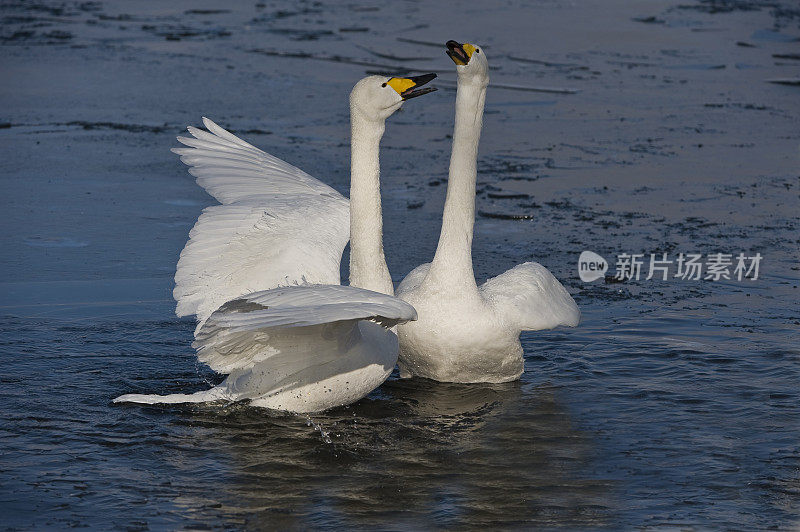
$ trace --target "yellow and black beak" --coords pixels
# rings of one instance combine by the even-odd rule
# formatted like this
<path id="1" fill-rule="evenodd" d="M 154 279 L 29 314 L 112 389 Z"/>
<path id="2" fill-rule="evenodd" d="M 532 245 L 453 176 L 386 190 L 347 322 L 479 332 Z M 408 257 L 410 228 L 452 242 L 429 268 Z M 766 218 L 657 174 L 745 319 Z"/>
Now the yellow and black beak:
<path id="1" fill-rule="evenodd" d="M 437 77 L 436 73 L 429 73 L 423 75 L 405 78 L 395 77 L 391 78 L 387 83 L 390 86 L 400 95 L 403 101 L 423 95 L 438 90 L 433 87 L 420 88 Z"/>
<path id="2" fill-rule="evenodd" d="M 475 50 L 474 46 L 468 43 L 461 44 L 453 40 L 449 40 L 446 44 L 447 49 L 446 53 L 453 61 L 456 65 L 463 66 L 468 64 Z"/>

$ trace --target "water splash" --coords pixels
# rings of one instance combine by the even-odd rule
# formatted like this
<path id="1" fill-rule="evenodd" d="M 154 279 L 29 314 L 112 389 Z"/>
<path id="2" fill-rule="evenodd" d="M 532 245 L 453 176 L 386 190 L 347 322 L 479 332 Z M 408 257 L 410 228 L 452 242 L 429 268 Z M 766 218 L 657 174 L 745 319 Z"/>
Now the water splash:
<path id="1" fill-rule="evenodd" d="M 330 432 L 325 430 L 322 425 L 314 421 L 310 416 L 306 414 L 305 417 L 307 426 L 313 426 L 315 430 L 319 432 L 321 437 L 324 442 L 328 444 L 332 444 L 332 439 L 330 436 Z"/>

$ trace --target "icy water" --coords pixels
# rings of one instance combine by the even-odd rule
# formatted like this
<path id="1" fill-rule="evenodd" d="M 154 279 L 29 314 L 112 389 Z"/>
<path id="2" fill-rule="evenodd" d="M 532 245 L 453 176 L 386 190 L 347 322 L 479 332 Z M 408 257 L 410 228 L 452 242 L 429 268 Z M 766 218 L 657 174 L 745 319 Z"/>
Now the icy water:
<path id="1" fill-rule="evenodd" d="M 509 2 L 498 3 L 330 2 L 4 2 L 0 8 L 0 203 L 0 399 L 0 525 L 9 529 L 85 527 L 126 530 L 343 527 L 364 529 L 471 528 L 619 529 L 677 527 L 688 529 L 795 529 L 800 526 L 799 169 L 800 12 L 794 2 Z M 476 275 L 483 280 L 526 260 L 538 260 L 560 278 L 583 310 L 580 327 L 523 335 L 527 370 L 519 382 L 503 385 L 456 385 L 394 378 L 358 404 L 313 416 L 272 415 L 246 405 L 151 407 L 111 404 L 112 397 L 129 392 L 164 393 L 202 389 L 220 378 L 196 363 L 191 348 L 193 322 L 175 318 L 170 292 L 176 259 L 201 208 L 213 203 L 169 150 L 184 127 L 207 115 L 259 147 L 288 160 L 346 193 L 348 185 L 348 91 L 364 74 L 438 71 L 440 92 L 408 102 L 388 123 L 382 154 L 387 259 L 396 281 L 433 254 L 439 229 L 452 127 L 455 73 L 442 45 L 448 38 L 480 43 L 492 66 L 479 164 L 479 190 L 474 259 Z M 621 253 L 762 254 L 758 280 L 645 280 L 614 283 L 580 281 L 576 262 L 585 249 L 613 261 Z"/>

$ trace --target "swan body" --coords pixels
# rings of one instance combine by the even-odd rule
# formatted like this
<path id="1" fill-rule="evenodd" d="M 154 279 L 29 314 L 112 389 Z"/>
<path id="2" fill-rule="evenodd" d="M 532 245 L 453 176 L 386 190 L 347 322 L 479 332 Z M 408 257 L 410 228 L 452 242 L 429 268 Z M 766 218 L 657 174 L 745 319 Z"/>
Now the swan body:
<path id="1" fill-rule="evenodd" d="M 579 323 L 580 313 L 574 301 L 558 280 L 542 265 L 532 262 L 521 264 L 478 287 L 474 276 L 471 251 L 475 212 L 475 190 L 477 174 L 477 155 L 488 76 L 488 62 L 480 47 L 448 41 L 448 53 L 457 65 L 458 79 L 455 126 L 447 192 L 440 237 L 433 261 L 418 267 L 408 274 L 398 287 L 396 295 L 416 308 L 418 321 L 398 325 L 401 376 L 415 375 L 441 381 L 469 383 L 476 382 L 498 383 L 518 379 L 524 370 L 523 352 L 519 338 L 520 331 L 552 328 L 560 325 L 575 326 Z"/>
<path id="2" fill-rule="evenodd" d="M 416 88 L 436 77 L 432 74 L 412 78 L 366 77 L 351 91 L 351 200 L 291 165 L 252 146 L 204 117 L 205 131 L 190 127 L 193 138 L 178 138 L 187 148 L 173 149 L 190 168 L 190 173 L 220 204 L 203 210 L 178 261 L 174 293 L 177 315 L 197 315 L 194 344 L 200 361 L 228 377 L 215 388 L 191 394 L 154 395 L 130 394 L 119 397 L 114 402 L 175 403 L 248 400 L 255 406 L 294 412 L 315 412 L 354 402 L 371 392 L 387 378 L 396 364 L 399 346 L 393 326 L 417 318 L 413 307 L 395 297 L 383 254 L 378 151 L 386 119 L 407 100 L 433 90 Z M 340 258 L 349 238 L 351 245 L 350 286 L 340 286 Z"/>

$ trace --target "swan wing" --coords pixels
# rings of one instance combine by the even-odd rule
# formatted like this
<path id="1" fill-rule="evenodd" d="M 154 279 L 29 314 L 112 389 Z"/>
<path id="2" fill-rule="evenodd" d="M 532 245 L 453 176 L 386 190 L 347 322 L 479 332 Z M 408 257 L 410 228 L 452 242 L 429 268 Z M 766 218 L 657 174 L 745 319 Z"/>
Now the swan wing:
<path id="1" fill-rule="evenodd" d="M 339 284 L 341 255 L 349 237 L 349 201 L 336 191 L 293 166 L 258 149 L 204 118 L 207 131 L 189 127 L 194 138 L 178 138 L 188 148 L 173 149 L 189 167 L 189 171 L 208 192 L 223 204 L 205 209 L 192 230 L 178 262 L 173 295 L 177 302 L 176 315 L 181 316 L 196 314 L 200 325 L 221 305 L 244 294 L 295 284 Z"/>
<path id="2" fill-rule="evenodd" d="M 237 370 L 245 370 L 267 361 L 274 361 L 275 370 L 285 374 L 290 369 L 290 373 L 327 362 L 336 357 L 341 349 L 315 348 L 298 340 L 303 333 L 312 329 L 315 336 L 338 342 L 347 342 L 356 323 L 361 320 L 371 320 L 387 328 L 416 318 L 416 312 L 412 306 L 395 297 L 350 286 L 320 285 L 282 287 L 250 294 L 227 303 L 213 313 L 199 331 L 193 344 L 198 353 L 198 359 L 219 373 L 230 373 Z M 293 336 L 293 341 L 285 342 L 286 338 Z"/>
<path id="3" fill-rule="evenodd" d="M 188 147 L 172 149 L 189 168 L 189 173 L 196 177 L 197 183 L 222 204 L 226 204 L 264 194 L 303 194 L 328 195 L 339 200 L 344 200 L 343 196 L 332 188 L 292 165 L 257 148 L 237 137 L 207 118 L 203 117 L 203 122 L 208 131 L 190 126 L 187 129 L 194 138 L 178 137 L 178 141 Z"/>
<path id="4" fill-rule="evenodd" d="M 177 267 L 173 295 L 177 302 L 176 314 L 180 316 L 195 314 L 201 324 L 215 310 L 223 304 L 242 295 L 275 287 L 297 284 L 339 284 L 341 255 L 348 238 L 349 210 L 346 203 L 340 209 L 324 198 L 307 195 L 300 197 L 284 195 L 209 207 L 204 210 L 190 233 L 190 238 L 182 252 Z"/>
<path id="5" fill-rule="evenodd" d="M 485 299 L 507 323 L 521 331 L 549 329 L 559 326 L 577 326 L 580 320 L 580 312 L 574 300 L 559 281 L 543 266 L 534 262 L 529 262 L 518 265 L 495 278 L 487 280 L 480 288 Z"/>

